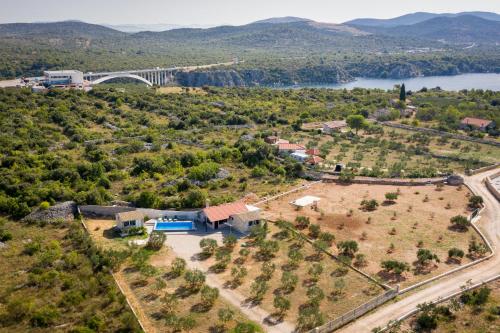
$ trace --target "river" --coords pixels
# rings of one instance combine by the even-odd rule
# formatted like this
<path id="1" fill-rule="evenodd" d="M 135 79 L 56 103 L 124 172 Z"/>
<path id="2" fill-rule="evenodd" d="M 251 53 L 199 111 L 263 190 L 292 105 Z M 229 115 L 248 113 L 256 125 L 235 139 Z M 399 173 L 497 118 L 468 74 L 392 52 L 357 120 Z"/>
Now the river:
<path id="1" fill-rule="evenodd" d="M 419 77 L 403 79 L 380 79 L 358 78 L 354 81 L 344 84 L 302 85 L 294 86 L 294 88 L 312 87 L 319 88 L 342 89 L 364 88 L 371 89 L 383 89 L 385 90 L 392 89 L 394 85 L 404 83 L 407 90 L 417 91 L 424 87 L 433 88 L 439 86 L 442 90 L 456 91 L 464 89 L 478 89 L 500 91 L 500 74 L 488 73 L 474 73 L 472 74 L 464 74 L 452 76 L 437 76 Z"/>

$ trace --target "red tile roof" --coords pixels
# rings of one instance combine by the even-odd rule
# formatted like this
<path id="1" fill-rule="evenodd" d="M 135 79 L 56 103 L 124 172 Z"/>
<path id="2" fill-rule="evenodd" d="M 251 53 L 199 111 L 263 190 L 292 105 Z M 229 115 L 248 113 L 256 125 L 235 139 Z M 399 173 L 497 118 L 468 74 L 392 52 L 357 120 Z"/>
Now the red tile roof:
<path id="1" fill-rule="evenodd" d="M 322 158 L 318 156 L 312 156 L 308 161 L 309 164 L 315 165 L 320 163 L 323 162 L 323 158 Z"/>
<path id="2" fill-rule="evenodd" d="M 313 148 L 315 149 L 310 149 L 306 150 L 306 154 L 315 156 L 320 155 L 320 153 L 319 149 Z"/>
<path id="3" fill-rule="evenodd" d="M 485 127 L 489 125 L 492 121 L 478 118 L 466 117 L 460 122 L 465 125 L 470 125 L 478 127 Z"/>
<path id="4" fill-rule="evenodd" d="M 298 144 L 288 143 L 279 143 L 278 145 L 278 149 L 281 150 L 304 150 L 307 149 L 303 146 Z"/>
<path id="5" fill-rule="evenodd" d="M 208 219 L 213 222 L 215 221 L 219 221 L 228 219 L 231 215 L 243 213 L 248 211 L 246 205 L 242 202 L 235 202 L 233 203 L 229 203 L 216 206 L 208 207 L 204 209 L 203 208 L 203 212 Z"/>

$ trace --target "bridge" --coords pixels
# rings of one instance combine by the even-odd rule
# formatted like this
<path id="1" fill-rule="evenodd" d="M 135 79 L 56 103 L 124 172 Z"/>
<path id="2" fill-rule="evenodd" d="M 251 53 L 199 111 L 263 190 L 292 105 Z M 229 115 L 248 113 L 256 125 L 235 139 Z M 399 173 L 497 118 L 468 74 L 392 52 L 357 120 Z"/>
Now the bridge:
<path id="1" fill-rule="evenodd" d="M 204 69 L 217 66 L 227 66 L 236 64 L 239 60 L 234 60 L 230 62 L 211 64 L 207 65 L 195 66 L 180 67 L 162 68 L 158 67 L 150 69 L 133 70 L 110 72 L 91 72 L 83 74 L 84 79 L 90 82 L 90 85 L 95 85 L 110 80 L 120 78 L 131 78 L 145 83 L 150 86 L 156 85 L 159 86 L 164 86 L 173 81 L 176 72 L 185 71 L 189 72 L 198 69 Z"/>
<path id="2" fill-rule="evenodd" d="M 84 79 L 90 82 L 91 85 L 95 85 L 109 80 L 120 78 L 128 78 L 135 79 L 144 83 L 150 86 L 156 85 L 160 86 L 164 86 L 173 81 L 175 72 L 183 69 L 179 68 L 153 68 L 155 69 L 133 70 L 128 71 L 106 72 L 102 72 L 96 73 L 92 72 L 84 74 Z"/>

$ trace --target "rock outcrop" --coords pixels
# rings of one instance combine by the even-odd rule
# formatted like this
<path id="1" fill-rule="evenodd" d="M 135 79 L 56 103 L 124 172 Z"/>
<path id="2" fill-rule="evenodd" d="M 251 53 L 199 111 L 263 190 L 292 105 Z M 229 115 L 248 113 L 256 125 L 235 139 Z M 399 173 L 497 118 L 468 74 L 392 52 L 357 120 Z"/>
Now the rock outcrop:
<path id="1" fill-rule="evenodd" d="M 75 202 L 71 201 L 61 203 L 57 204 L 46 209 L 41 209 L 39 208 L 28 215 L 21 220 L 28 222 L 37 222 L 41 221 L 45 222 L 49 222 L 57 220 L 64 220 L 69 221 L 73 220 L 77 212 L 77 206 Z"/>

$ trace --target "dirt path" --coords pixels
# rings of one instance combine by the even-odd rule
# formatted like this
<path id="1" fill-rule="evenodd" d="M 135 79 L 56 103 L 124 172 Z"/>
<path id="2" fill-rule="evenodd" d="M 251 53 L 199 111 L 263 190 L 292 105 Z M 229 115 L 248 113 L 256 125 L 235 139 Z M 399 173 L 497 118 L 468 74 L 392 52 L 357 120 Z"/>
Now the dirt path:
<path id="1" fill-rule="evenodd" d="M 500 204 L 486 188 L 482 182 L 485 177 L 493 173 L 498 172 L 498 168 L 488 172 L 469 177 L 464 177 L 466 182 L 477 194 L 482 196 L 485 204 L 485 208 L 482 213 L 479 225 L 495 250 L 495 254 L 491 259 L 463 271 L 459 272 L 405 298 L 400 301 L 385 306 L 367 316 L 363 317 L 346 327 L 340 330 L 340 332 L 352 333 L 369 332 L 376 327 L 384 327 L 391 320 L 397 319 L 408 313 L 416 308 L 418 304 L 435 300 L 452 294 L 460 290 L 460 287 L 464 285 L 468 282 L 477 283 L 500 274 L 500 256 L 498 252 L 498 246 L 500 243 Z"/>
<path id="2" fill-rule="evenodd" d="M 126 281 L 123 276 L 121 270 L 120 272 L 114 273 L 113 276 L 120 289 L 122 293 L 126 298 L 130 306 L 133 310 L 135 314 L 138 318 L 143 329 L 147 333 L 156 333 L 158 332 L 155 327 L 151 322 L 149 317 L 144 313 L 143 309 L 140 305 L 140 301 L 138 300 Z"/>
<path id="3" fill-rule="evenodd" d="M 289 333 L 294 331 L 294 327 L 291 323 L 285 322 L 272 326 L 267 323 L 265 319 L 271 314 L 257 306 L 250 306 L 245 301 L 247 297 L 235 290 L 224 288 L 224 281 L 221 281 L 216 275 L 207 273 L 207 269 L 200 262 L 196 260 L 195 255 L 201 251 L 199 244 L 200 239 L 204 237 L 215 238 L 221 245 L 222 239 L 222 234 L 217 233 L 209 235 L 174 235 L 167 237 L 167 242 L 178 256 L 186 260 L 190 269 L 198 269 L 206 273 L 206 284 L 212 287 L 218 288 L 222 297 L 239 309 L 251 320 L 259 323 L 267 332 L 274 333 Z"/>

